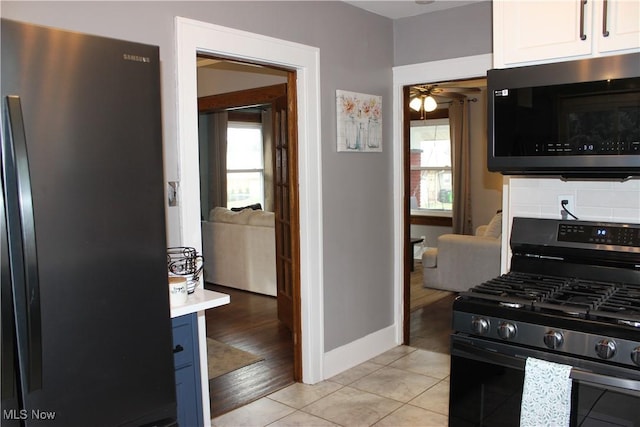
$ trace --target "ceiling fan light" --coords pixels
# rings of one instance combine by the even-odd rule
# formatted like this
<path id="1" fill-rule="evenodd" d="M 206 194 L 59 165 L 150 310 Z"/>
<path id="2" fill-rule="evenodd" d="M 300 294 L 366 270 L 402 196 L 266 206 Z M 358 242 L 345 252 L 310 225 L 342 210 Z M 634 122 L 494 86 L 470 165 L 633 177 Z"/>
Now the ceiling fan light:
<path id="1" fill-rule="evenodd" d="M 437 103 L 433 97 L 429 95 L 424 100 L 424 107 L 425 111 L 430 112 L 434 111 L 437 107 Z"/>
<path id="2" fill-rule="evenodd" d="M 411 108 L 416 111 L 420 111 L 422 104 L 422 99 L 418 97 L 412 99 L 409 104 L 410 108 Z"/>

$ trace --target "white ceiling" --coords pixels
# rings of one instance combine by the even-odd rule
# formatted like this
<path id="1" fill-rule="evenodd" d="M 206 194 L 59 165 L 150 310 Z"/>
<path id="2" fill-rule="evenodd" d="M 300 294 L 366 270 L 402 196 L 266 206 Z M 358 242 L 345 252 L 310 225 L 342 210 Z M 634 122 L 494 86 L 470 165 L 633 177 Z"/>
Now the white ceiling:
<path id="1" fill-rule="evenodd" d="M 417 0 L 357 0 L 344 2 L 359 8 L 393 19 L 403 18 L 437 11 L 466 5 L 485 0 L 470 0 L 466 1 L 450 0 L 429 0 L 425 1 Z"/>

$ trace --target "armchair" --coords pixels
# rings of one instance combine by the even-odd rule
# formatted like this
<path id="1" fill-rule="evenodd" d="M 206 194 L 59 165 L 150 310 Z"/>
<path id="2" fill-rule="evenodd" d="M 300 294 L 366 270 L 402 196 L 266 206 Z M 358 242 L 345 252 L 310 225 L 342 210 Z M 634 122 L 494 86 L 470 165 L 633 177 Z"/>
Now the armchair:
<path id="1" fill-rule="evenodd" d="M 500 275 L 502 213 L 497 213 L 489 224 L 478 227 L 474 236 L 467 235 L 447 234 L 438 237 L 437 248 L 429 248 L 422 254 L 423 280 L 423 287 L 432 288 L 458 292 L 466 290 L 485 281 Z"/>

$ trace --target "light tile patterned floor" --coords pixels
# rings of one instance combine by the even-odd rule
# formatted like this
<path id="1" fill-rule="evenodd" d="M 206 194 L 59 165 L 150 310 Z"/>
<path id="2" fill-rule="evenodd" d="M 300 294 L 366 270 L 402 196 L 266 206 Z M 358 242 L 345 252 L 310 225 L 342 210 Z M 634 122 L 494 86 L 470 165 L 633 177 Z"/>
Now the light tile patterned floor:
<path id="1" fill-rule="evenodd" d="M 436 427 L 448 425 L 449 370 L 450 362 L 449 355 L 431 352 L 406 346 L 400 346 L 336 376 L 315 385 L 297 383 L 252 403 L 212 420 L 212 425 L 218 427 L 338 426 L 351 426 Z"/>

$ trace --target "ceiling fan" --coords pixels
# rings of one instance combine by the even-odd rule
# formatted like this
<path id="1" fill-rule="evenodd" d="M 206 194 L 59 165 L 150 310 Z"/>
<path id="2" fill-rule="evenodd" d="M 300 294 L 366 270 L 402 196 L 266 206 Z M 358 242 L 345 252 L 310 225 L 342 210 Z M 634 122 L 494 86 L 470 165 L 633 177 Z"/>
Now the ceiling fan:
<path id="1" fill-rule="evenodd" d="M 475 86 L 463 86 L 453 82 L 449 83 L 439 83 L 418 85 L 410 87 L 410 99 L 409 106 L 414 110 L 420 112 L 424 117 L 424 112 L 432 112 L 438 107 L 438 103 L 447 102 L 456 99 L 460 100 L 466 98 L 468 94 L 479 93 L 481 89 Z"/>

